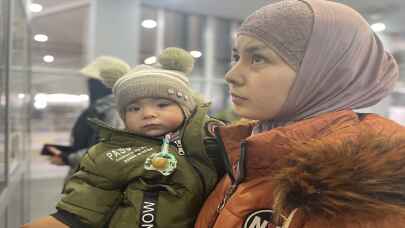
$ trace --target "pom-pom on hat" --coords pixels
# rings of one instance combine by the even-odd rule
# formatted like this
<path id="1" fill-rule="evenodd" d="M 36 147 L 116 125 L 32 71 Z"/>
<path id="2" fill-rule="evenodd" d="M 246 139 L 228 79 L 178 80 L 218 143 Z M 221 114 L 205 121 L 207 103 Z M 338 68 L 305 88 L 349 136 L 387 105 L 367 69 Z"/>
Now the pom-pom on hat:
<path id="1" fill-rule="evenodd" d="M 102 78 L 103 82 L 112 88 L 114 96 L 115 96 L 121 117 L 124 117 L 126 105 L 127 106 L 138 99 L 148 97 L 163 98 L 174 101 L 179 104 L 187 119 L 196 107 L 194 96 L 187 76 L 193 70 L 194 59 L 188 52 L 182 49 L 172 47 L 164 50 L 160 55 L 158 59 L 158 64 L 153 66 L 145 65 L 138 65 L 131 69 L 126 67 L 126 63 L 121 60 L 111 57 L 99 57 L 93 64 L 98 64 L 97 70 L 90 68 L 95 76 Z M 102 60 L 104 64 L 99 64 L 97 60 Z M 107 58 L 111 63 L 105 63 Z M 87 73 L 83 68 L 82 73 Z"/>
<path id="2" fill-rule="evenodd" d="M 117 80 L 125 74 L 130 71 L 130 66 L 126 63 L 118 58 L 107 56 L 101 56 L 94 61 L 90 64 L 83 68 L 80 72 L 81 73 L 91 78 L 100 80 L 109 87 L 111 88 L 115 81 Z"/>

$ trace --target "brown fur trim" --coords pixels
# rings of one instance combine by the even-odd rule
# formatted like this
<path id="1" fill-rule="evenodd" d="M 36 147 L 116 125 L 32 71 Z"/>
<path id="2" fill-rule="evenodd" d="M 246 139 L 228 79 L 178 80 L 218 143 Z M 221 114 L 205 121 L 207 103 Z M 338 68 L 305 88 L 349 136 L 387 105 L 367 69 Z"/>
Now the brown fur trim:
<path id="1" fill-rule="evenodd" d="M 281 214 L 287 215 L 297 207 L 308 217 L 329 219 L 346 215 L 358 219 L 371 218 L 375 219 L 391 214 L 405 214 L 405 135 L 385 137 L 363 130 L 359 138 L 349 137 L 342 137 L 338 140 L 336 136 L 305 142 L 299 142 L 292 146 L 291 151 L 283 162 L 282 168 L 277 171 L 274 176 L 274 195 L 275 203 L 273 207 L 277 213 L 276 218 L 280 222 Z"/>

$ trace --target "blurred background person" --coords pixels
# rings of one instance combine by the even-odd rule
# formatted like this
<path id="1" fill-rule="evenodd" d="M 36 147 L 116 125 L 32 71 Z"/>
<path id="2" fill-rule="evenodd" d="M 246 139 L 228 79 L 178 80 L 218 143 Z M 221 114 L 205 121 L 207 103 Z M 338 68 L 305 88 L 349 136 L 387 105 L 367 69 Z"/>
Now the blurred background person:
<path id="1" fill-rule="evenodd" d="M 88 82 L 89 99 L 90 97 L 89 107 L 84 110 L 79 116 L 74 125 L 71 132 L 71 140 L 70 151 L 62 151 L 53 146 L 48 146 L 48 150 L 54 155 L 50 157 L 50 162 L 55 165 L 66 165 L 71 166 L 67 176 L 68 179 L 78 166 L 82 157 L 90 147 L 98 142 L 98 133 L 97 129 L 90 125 L 88 121 L 89 118 L 96 118 L 104 122 L 108 125 L 115 128 L 123 128 L 123 123 L 118 113 L 115 108 L 114 98 L 110 88 L 106 87 L 102 82 L 96 79 L 89 79 Z"/>

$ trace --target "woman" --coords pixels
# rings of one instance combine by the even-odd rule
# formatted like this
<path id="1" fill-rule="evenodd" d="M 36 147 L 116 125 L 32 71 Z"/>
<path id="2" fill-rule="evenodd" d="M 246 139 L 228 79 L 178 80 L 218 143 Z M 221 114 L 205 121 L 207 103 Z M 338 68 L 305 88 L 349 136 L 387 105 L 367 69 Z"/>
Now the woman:
<path id="1" fill-rule="evenodd" d="M 292 228 L 305 227 L 317 228 L 334 227 L 405 227 L 405 160 L 401 160 L 405 154 L 405 129 L 389 120 L 374 114 L 358 114 L 351 110 L 375 105 L 391 91 L 399 75 L 397 64 L 391 55 L 385 51 L 379 39 L 370 29 L 366 21 L 354 10 L 344 5 L 330 1 L 314 0 L 284 0 L 263 7 L 247 18 L 242 24 L 235 42 L 232 67 L 225 77 L 236 113 L 242 117 L 259 121 L 220 128 L 217 134 L 228 156 L 228 173 L 211 194 L 201 211 L 195 228 L 254 227 L 273 227 L 280 226 Z"/>

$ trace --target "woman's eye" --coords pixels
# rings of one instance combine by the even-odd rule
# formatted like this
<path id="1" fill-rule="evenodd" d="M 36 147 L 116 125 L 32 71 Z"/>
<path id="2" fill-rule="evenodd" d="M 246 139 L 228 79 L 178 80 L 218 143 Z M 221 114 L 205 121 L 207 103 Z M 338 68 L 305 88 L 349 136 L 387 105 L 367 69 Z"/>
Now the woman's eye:
<path id="1" fill-rule="evenodd" d="M 232 56 L 231 65 L 233 65 L 237 62 L 239 61 L 240 57 L 238 54 L 233 54 Z"/>
<path id="2" fill-rule="evenodd" d="M 261 64 L 265 62 L 265 60 L 262 56 L 258 55 L 253 55 L 252 58 L 252 64 Z"/>

